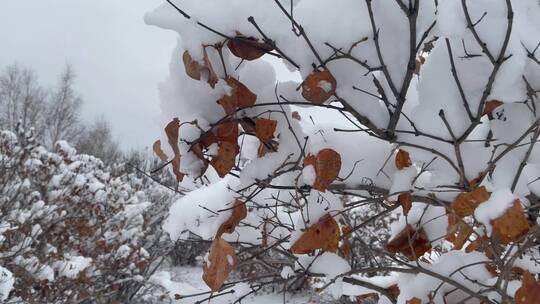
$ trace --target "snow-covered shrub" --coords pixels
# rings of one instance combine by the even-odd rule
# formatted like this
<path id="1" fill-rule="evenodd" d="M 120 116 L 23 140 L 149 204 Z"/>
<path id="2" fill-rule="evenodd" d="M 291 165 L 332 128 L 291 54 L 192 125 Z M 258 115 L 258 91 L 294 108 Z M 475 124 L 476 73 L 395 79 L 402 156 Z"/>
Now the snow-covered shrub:
<path id="1" fill-rule="evenodd" d="M 148 290 L 149 284 L 148 279 L 168 253 L 170 246 L 164 242 L 164 235 L 161 228 L 161 220 L 172 196 L 171 192 L 150 180 L 131 172 L 114 177 L 104 169 L 103 163 L 99 159 L 86 155 L 80 155 L 64 141 L 57 142 L 55 152 L 49 152 L 34 141 L 30 134 L 1 131 L 0 137 L 0 298 L 7 303 L 131 303 L 143 300 L 142 290 Z"/>
<path id="2" fill-rule="evenodd" d="M 146 16 L 147 23 L 178 32 L 180 36 L 170 64 L 170 75 L 160 86 L 163 125 L 167 125 L 160 141 L 162 149 L 155 149 L 164 160 L 169 159 L 182 187 L 194 180 L 206 184 L 173 203 L 163 227 L 174 241 L 185 239 L 188 231 L 213 244 L 204 259 L 203 278 L 209 289 L 193 291 L 200 297 L 235 302 L 269 284 L 281 284 L 285 290 L 297 282 L 313 281 L 313 286 L 336 297 L 358 297 L 359 303 L 378 298 L 384 303 L 537 303 L 540 286 L 538 211 L 540 204 L 540 102 L 540 7 L 537 0 L 337 0 L 233 0 L 168 0 Z M 363 236 L 385 235 L 378 231 L 381 218 L 391 218 L 389 239 L 362 240 Z M 228 274 L 257 263 L 256 275 L 242 280 Z M 348 260 L 352 244 L 363 244 L 359 251 L 375 258 Z M 356 212 L 373 213 L 354 222 Z"/>

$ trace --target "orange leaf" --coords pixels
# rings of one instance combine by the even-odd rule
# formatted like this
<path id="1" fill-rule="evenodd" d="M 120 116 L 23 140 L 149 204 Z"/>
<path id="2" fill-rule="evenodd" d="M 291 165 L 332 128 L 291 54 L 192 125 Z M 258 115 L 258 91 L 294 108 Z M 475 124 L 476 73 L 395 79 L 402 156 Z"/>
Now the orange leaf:
<path id="1" fill-rule="evenodd" d="M 158 156 L 161 161 L 167 161 L 167 156 L 164 152 L 161 147 L 161 142 L 160 140 L 156 140 L 158 141 L 154 142 L 153 147 L 152 145 L 154 153 Z"/>
<path id="2" fill-rule="evenodd" d="M 307 254 L 312 252 L 317 249 L 321 249 L 327 251 L 336 252 L 337 250 L 340 237 L 339 231 L 339 227 L 337 223 L 330 214 L 325 214 L 314 224 L 307 229 L 295 243 L 291 246 L 290 251 L 295 254 Z"/>
<path id="3" fill-rule="evenodd" d="M 404 212 L 404 215 L 407 216 L 412 206 L 412 197 L 411 193 L 407 192 L 403 193 L 401 193 L 398 197 L 398 201 L 402 207 Z"/>
<path id="4" fill-rule="evenodd" d="M 256 135 L 259 140 L 263 142 L 267 142 L 273 139 L 275 130 L 276 130 L 277 125 L 277 121 L 269 119 L 259 118 L 261 119 L 257 119 L 256 124 Z"/>
<path id="5" fill-rule="evenodd" d="M 447 240 L 453 243 L 455 250 L 460 250 L 471 235 L 473 231 L 472 227 L 471 227 L 461 219 L 457 219 L 455 214 L 452 213 L 448 214 L 449 223 L 448 227 Z"/>
<path id="6" fill-rule="evenodd" d="M 337 86 L 335 78 L 332 75 L 328 70 L 314 72 L 307 76 L 307 78 L 303 81 L 302 85 L 302 96 L 307 100 L 313 103 L 318 104 L 322 104 L 335 93 L 336 87 Z"/>
<path id="7" fill-rule="evenodd" d="M 405 168 L 409 167 L 412 165 L 410 157 L 408 152 L 402 149 L 399 149 L 396 155 L 395 160 L 395 164 L 398 169 L 401 170 Z"/>
<path id="8" fill-rule="evenodd" d="M 418 230 L 414 229 L 411 225 L 407 225 L 403 230 L 386 244 L 385 249 L 392 253 L 402 253 L 407 257 L 412 260 L 421 257 L 425 253 L 429 251 L 432 247 L 423 229 Z"/>
<path id="9" fill-rule="evenodd" d="M 242 108 L 252 106 L 256 103 L 257 95 L 250 91 L 247 87 L 237 80 L 229 76 L 226 80 L 227 84 L 232 88 L 230 95 L 226 95 L 221 98 L 218 102 L 223 108 L 226 114 L 229 115 L 234 114 L 238 108 Z"/>
<path id="10" fill-rule="evenodd" d="M 218 154 L 211 162 L 212 166 L 213 166 L 220 177 L 223 177 L 228 174 L 235 165 L 236 156 L 239 152 L 239 148 L 238 144 L 234 143 L 235 144 L 225 141 L 219 142 Z"/>
<path id="11" fill-rule="evenodd" d="M 206 50 L 204 48 L 204 54 L 203 61 L 204 63 L 202 65 L 197 61 L 192 58 L 188 51 L 185 51 L 183 55 L 183 60 L 186 74 L 192 78 L 197 80 L 201 80 L 202 75 L 208 77 L 207 81 L 209 85 L 213 88 L 218 81 L 218 77 L 213 69 L 207 54 Z"/>
<path id="12" fill-rule="evenodd" d="M 235 229 L 239 224 L 247 215 L 247 209 L 244 202 L 240 200 L 236 199 L 234 204 L 232 208 L 232 213 L 228 220 L 221 224 L 216 234 L 216 238 L 220 238 L 223 233 L 233 233 Z"/>
<path id="13" fill-rule="evenodd" d="M 488 200 L 490 196 L 490 194 L 483 185 L 477 188 L 470 192 L 466 192 L 460 193 L 452 203 L 451 207 L 458 217 L 463 217 L 473 215 L 476 208 L 482 203 Z"/>
<path id="14" fill-rule="evenodd" d="M 356 303 L 359 304 L 364 304 L 379 303 L 379 297 L 378 293 L 372 292 L 374 293 L 369 293 L 357 296 L 356 299 Z"/>
<path id="15" fill-rule="evenodd" d="M 504 102 L 497 100 L 491 100 L 485 102 L 483 115 L 490 114 L 497 108 L 502 105 L 504 104 Z"/>
<path id="16" fill-rule="evenodd" d="M 319 151 L 316 157 L 312 155 L 306 156 L 304 160 L 304 167 L 309 165 L 313 165 L 316 173 L 316 179 L 313 185 L 313 188 L 319 191 L 324 192 L 337 177 L 341 169 L 341 158 L 340 154 L 332 149 L 324 149 Z"/>
<path id="17" fill-rule="evenodd" d="M 238 123 L 234 120 L 230 120 L 232 121 L 227 121 L 222 123 L 214 128 L 213 132 L 218 142 L 219 141 L 224 141 L 236 144 L 237 142 L 239 132 Z"/>
<path id="18" fill-rule="evenodd" d="M 516 291 L 514 298 L 516 304 L 537 304 L 540 297 L 540 283 L 536 281 L 534 277 L 530 273 L 526 271 L 523 276 L 522 282 L 522 286 Z"/>
<path id="19" fill-rule="evenodd" d="M 387 288 L 386 289 L 388 293 L 392 299 L 392 300 L 397 301 L 398 296 L 399 298 L 400 291 L 399 287 L 397 284 L 393 284 Z"/>
<path id="20" fill-rule="evenodd" d="M 473 240 L 465 249 L 465 252 L 468 253 L 475 251 L 480 251 L 481 248 L 483 244 L 483 240 L 480 238 Z"/>
<path id="21" fill-rule="evenodd" d="M 228 41 L 227 45 L 229 49 L 234 55 L 238 57 L 249 61 L 257 59 L 261 57 L 265 54 L 273 50 L 272 46 L 266 43 L 262 43 L 258 42 L 256 38 L 252 37 L 236 36 L 238 37 L 233 38 Z"/>
<path id="22" fill-rule="evenodd" d="M 516 199 L 513 203 L 512 207 L 508 208 L 504 214 L 500 217 L 496 219 L 491 221 L 493 228 L 493 236 L 497 238 L 499 242 L 503 244 L 507 244 L 513 241 L 517 241 L 521 237 L 525 235 L 529 230 L 529 224 L 525 216 L 524 211 L 519 199 Z"/>
<path id="23" fill-rule="evenodd" d="M 238 262 L 234 249 L 229 243 L 217 237 L 212 243 L 207 261 L 204 262 L 203 269 L 203 280 L 212 291 L 218 291 L 221 287 Z"/>
<path id="24" fill-rule="evenodd" d="M 414 297 L 406 301 L 406 304 L 420 304 L 422 303 L 420 299 L 416 297 Z"/>
<path id="25" fill-rule="evenodd" d="M 301 121 L 301 116 L 298 111 L 293 111 L 291 115 L 292 115 L 292 118 L 297 120 L 300 121 Z"/>
<path id="26" fill-rule="evenodd" d="M 171 163 L 175 177 L 176 177 L 177 183 L 179 183 L 183 180 L 184 174 L 180 172 L 180 165 L 181 157 L 178 144 L 179 138 L 179 131 L 180 123 L 178 118 L 174 118 L 165 128 L 165 132 L 168 138 L 168 141 L 174 153 L 174 157 Z"/>

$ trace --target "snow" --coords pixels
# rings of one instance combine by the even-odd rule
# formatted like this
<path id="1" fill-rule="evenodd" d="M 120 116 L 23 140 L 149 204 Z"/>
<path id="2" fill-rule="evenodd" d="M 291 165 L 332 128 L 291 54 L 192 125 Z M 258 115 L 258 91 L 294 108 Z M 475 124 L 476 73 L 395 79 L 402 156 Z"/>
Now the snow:
<path id="1" fill-rule="evenodd" d="M 474 214 L 475 218 L 485 226 L 488 235 L 491 235 L 492 230 L 491 221 L 503 215 L 507 209 L 511 207 L 513 203 L 516 198 L 512 192 L 508 189 L 501 189 L 492 193 L 489 200 L 479 205 L 476 209 Z"/>
<path id="2" fill-rule="evenodd" d="M 327 93 L 331 92 L 332 90 L 332 85 L 329 81 L 323 80 L 322 80 L 316 85 L 321 88 Z"/>
<path id="3" fill-rule="evenodd" d="M 344 274 L 351 270 L 351 268 L 347 261 L 341 257 L 333 253 L 325 252 L 318 256 L 309 256 L 303 255 L 298 258 L 296 268 L 299 270 L 308 271 L 311 273 L 320 274 L 324 274 L 327 279 L 334 279 L 340 275 Z M 330 285 L 329 289 L 333 297 L 337 300 L 343 293 L 343 285 L 342 278 L 338 278 Z"/>
<path id="4" fill-rule="evenodd" d="M 7 269 L 1 266 L 0 267 L 0 300 L 4 301 L 8 298 L 9 294 L 13 288 L 14 281 L 13 274 Z"/>
<path id="5" fill-rule="evenodd" d="M 73 256 L 61 261 L 55 262 L 54 267 L 59 273 L 60 276 L 64 276 L 71 279 L 76 278 L 79 274 L 81 272 L 91 265 L 92 259 L 87 257 L 79 256 Z"/>
<path id="6" fill-rule="evenodd" d="M 169 211 L 169 214 L 163 225 L 164 230 L 168 232 L 172 241 L 178 240 L 184 231 L 190 231 L 206 239 L 212 238 L 221 224 L 227 219 L 231 211 L 225 212 L 221 212 L 216 216 L 217 210 L 226 209 L 228 205 L 234 202 L 235 197 L 233 192 L 228 189 L 234 181 L 232 178 L 226 178 L 207 187 L 202 187 L 187 194 L 174 202 Z"/>
<path id="7" fill-rule="evenodd" d="M 295 276 L 295 273 L 293 269 L 289 266 L 284 266 L 280 274 L 283 279 L 287 279 L 291 278 Z"/>

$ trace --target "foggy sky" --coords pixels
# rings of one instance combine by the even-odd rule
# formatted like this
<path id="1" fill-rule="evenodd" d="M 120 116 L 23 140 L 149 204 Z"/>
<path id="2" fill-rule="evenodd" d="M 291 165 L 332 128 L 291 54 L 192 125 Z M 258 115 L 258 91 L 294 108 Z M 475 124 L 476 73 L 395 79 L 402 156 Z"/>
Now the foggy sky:
<path id="1" fill-rule="evenodd" d="M 84 99 L 83 120 L 90 121 L 101 115 L 111 122 L 115 136 L 122 144 L 124 149 L 141 148 L 150 145 L 158 135 L 159 129 L 155 121 L 160 111 L 157 84 L 168 75 L 168 66 L 173 48 L 176 42 L 176 33 L 170 32 L 146 25 L 143 20 L 144 14 L 158 6 L 164 0 L 0 0 L 0 68 L 14 62 L 34 68 L 38 74 L 40 83 L 47 86 L 55 84 L 58 76 L 66 64 L 71 64 L 77 72 L 76 89 Z"/>

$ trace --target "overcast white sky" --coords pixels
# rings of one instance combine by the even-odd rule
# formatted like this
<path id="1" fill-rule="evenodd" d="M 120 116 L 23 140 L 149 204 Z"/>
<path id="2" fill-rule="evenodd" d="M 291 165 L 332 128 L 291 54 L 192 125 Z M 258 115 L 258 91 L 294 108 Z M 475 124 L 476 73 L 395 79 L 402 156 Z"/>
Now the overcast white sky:
<path id="1" fill-rule="evenodd" d="M 158 135 L 159 129 L 154 120 L 160 112 L 159 105 L 157 83 L 167 76 L 170 56 L 176 40 L 176 33 L 160 29 L 146 25 L 143 20 L 144 14 L 158 6 L 164 0 L 0 0 L 0 67 L 15 62 L 32 67 L 36 70 L 41 83 L 45 85 L 55 84 L 58 75 L 67 62 L 73 65 L 78 74 L 77 88 L 84 100 L 83 118 L 89 121 L 102 114 L 112 123 L 116 136 L 122 143 L 125 148 L 149 146 Z"/>

